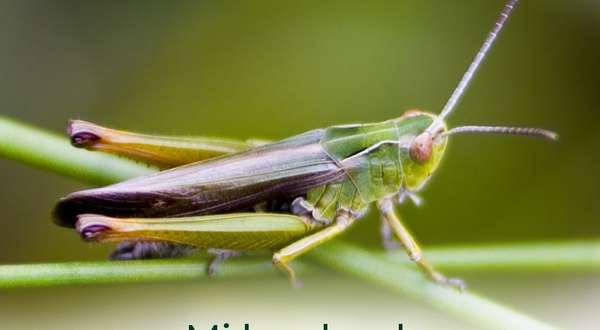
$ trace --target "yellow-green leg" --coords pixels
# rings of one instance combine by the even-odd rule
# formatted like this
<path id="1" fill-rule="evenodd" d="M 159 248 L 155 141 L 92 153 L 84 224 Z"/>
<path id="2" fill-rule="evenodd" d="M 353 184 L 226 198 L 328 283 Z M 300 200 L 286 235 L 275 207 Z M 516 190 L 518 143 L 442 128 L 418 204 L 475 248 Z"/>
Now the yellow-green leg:
<path id="1" fill-rule="evenodd" d="M 341 211 L 336 217 L 335 221 L 330 225 L 319 231 L 294 242 L 273 254 L 273 264 L 286 273 L 290 282 L 293 287 L 298 287 L 299 285 L 295 272 L 288 263 L 297 257 L 330 240 L 340 234 L 352 224 L 354 220 L 347 211 Z"/>
<path id="2" fill-rule="evenodd" d="M 103 127 L 89 122 L 78 120 L 72 120 L 69 124 L 68 131 L 73 145 L 77 147 L 106 152 L 130 158 L 163 168 L 169 168 L 195 162 L 245 150 L 265 143 L 265 141 L 255 140 L 241 141 L 219 138 L 193 137 L 166 136 L 142 134 Z"/>
<path id="3" fill-rule="evenodd" d="M 381 218 L 380 234 L 384 248 L 389 251 L 400 249 L 402 247 L 400 243 L 396 238 L 389 223 L 383 215 Z"/>
<path id="4" fill-rule="evenodd" d="M 394 209 L 392 201 L 389 199 L 381 199 L 377 204 L 380 211 L 385 220 L 388 222 L 393 231 L 404 247 L 410 259 L 416 263 L 422 270 L 426 274 L 435 282 L 456 287 L 462 290 L 466 287 L 462 280 L 454 278 L 449 278 L 437 271 L 429 261 L 424 257 L 420 248 L 410 233 L 401 221 Z"/>

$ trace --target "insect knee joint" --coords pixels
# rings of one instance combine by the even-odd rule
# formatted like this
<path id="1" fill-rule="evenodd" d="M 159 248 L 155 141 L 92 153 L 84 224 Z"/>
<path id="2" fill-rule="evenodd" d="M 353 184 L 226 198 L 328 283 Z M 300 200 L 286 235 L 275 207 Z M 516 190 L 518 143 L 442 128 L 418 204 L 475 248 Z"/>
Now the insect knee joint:
<path id="1" fill-rule="evenodd" d="M 381 212 L 385 214 L 386 213 L 393 212 L 393 205 L 392 201 L 388 198 L 383 198 L 377 202 L 378 207 Z"/>
<path id="2" fill-rule="evenodd" d="M 322 226 L 331 224 L 331 220 L 326 218 L 322 217 L 319 210 L 311 203 L 303 197 L 298 197 L 292 202 L 291 206 L 291 210 L 292 214 L 300 216 L 305 219 L 306 223 L 309 225 Z"/>

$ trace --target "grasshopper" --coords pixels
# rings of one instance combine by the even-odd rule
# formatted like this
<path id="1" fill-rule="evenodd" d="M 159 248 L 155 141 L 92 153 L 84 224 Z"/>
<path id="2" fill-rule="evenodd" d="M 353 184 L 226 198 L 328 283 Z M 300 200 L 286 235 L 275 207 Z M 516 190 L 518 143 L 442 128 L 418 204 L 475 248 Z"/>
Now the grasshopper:
<path id="1" fill-rule="evenodd" d="M 492 133 L 534 136 L 556 141 L 557 135 L 551 131 L 535 128 L 488 126 L 462 126 L 449 129 L 444 121 L 455 108 L 515 7 L 517 0 L 510 0 L 504 7 L 491 32 L 439 115 L 417 110 L 408 111 L 398 118 L 376 123 L 335 126 L 310 131 L 276 142 L 154 136 L 116 130 L 77 120 L 70 122 L 69 133 L 74 146 L 128 157 L 160 167 L 163 171 L 100 188 L 75 192 L 60 200 L 55 209 L 55 222 L 61 226 L 74 227 L 86 241 L 120 242 L 111 259 L 134 259 L 183 256 L 201 248 L 215 255 L 207 271 L 212 275 L 224 259 L 257 250 L 273 250 L 272 263 L 286 273 L 292 284 L 298 283 L 290 261 L 342 233 L 366 213 L 370 205 L 375 204 L 382 217 L 382 235 L 385 247 L 400 245 L 429 278 L 438 283 L 464 288 L 462 280 L 447 277 L 436 270 L 423 255 L 420 248 L 393 208 L 407 198 L 418 203 L 417 193 L 422 189 L 436 169 L 444 153 L 449 136 L 462 133 Z"/>

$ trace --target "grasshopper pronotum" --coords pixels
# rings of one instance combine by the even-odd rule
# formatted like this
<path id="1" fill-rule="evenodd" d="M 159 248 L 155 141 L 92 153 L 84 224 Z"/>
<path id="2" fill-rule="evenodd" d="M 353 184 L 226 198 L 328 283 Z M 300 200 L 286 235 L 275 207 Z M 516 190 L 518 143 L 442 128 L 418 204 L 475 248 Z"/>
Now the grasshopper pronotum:
<path id="1" fill-rule="evenodd" d="M 57 224 L 75 228 L 88 241 L 121 241 L 112 259 L 133 259 L 184 255 L 196 249 L 207 249 L 215 255 L 208 272 L 213 273 L 217 265 L 226 258 L 251 250 L 273 250 L 273 264 L 287 273 L 292 283 L 296 283 L 295 274 L 289 265 L 290 261 L 338 235 L 364 215 L 370 205 L 375 204 L 382 217 L 382 235 L 387 247 L 397 239 L 414 262 L 434 281 L 462 288 L 462 281 L 445 277 L 429 263 L 395 211 L 394 206 L 406 198 L 418 201 L 416 195 L 435 171 L 444 152 L 449 136 L 461 133 L 493 133 L 535 136 L 555 140 L 557 134 L 543 129 L 489 126 L 464 126 L 448 129 L 444 120 L 453 111 L 518 1 L 510 0 L 505 6 L 483 45 L 439 115 L 421 111 L 408 111 L 398 118 L 376 123 L 335 126 L 314 130 L 273 143 L 257 141 L 235 141 L 218 139 L 151 136 L 108 129 L 82 121 L 72 121 L 69 130 L 73 145 L 126 156 L 162 167 L 164 171 L 101 188 L 74 192 L 60 201 L 55 211 Z"/>

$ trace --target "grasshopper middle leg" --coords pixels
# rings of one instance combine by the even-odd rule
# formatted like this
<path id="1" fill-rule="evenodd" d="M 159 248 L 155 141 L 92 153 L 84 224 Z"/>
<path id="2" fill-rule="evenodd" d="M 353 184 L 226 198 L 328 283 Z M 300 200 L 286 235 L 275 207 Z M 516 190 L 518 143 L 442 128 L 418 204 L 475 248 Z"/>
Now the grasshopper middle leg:
<path id="1" fill-rule="evenodd" d="M 297 287 L 299 286 L 295 272 L 288 263 L 297 257 L 332 239 L 341 233 L 346 229 L 355 221 L 348 211 L 340 211 L 332 224 L 312 234 L 294 242 L 273 254 L 273 264 L 286 273 L 292 286 Z"/>
<path id="2" fill-rule="evenodd" d="M 391 200 L 386 198 L 378 201 L 377 205 L 383 217 L 388 223 L 406 250 L 411 260 L 415 262 L 421 269 L 425 273 L 435 282 L 452 286 L 462 290 L 466 287 L 462 280 L 454 278 L 449 278 L 436 270 L 433 266 L 423 255 L 420 248 L 410 233 L 402 223 L 395 211 Z"/>

